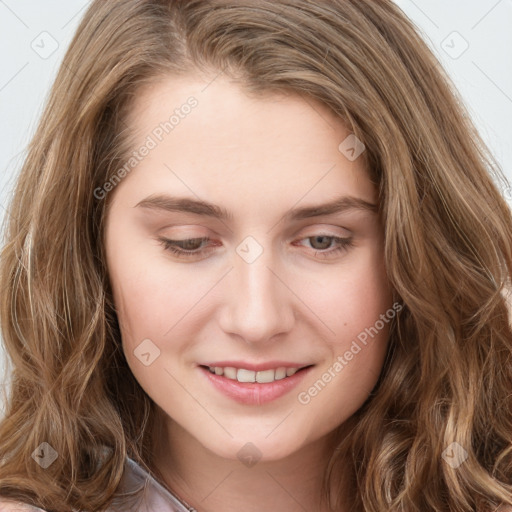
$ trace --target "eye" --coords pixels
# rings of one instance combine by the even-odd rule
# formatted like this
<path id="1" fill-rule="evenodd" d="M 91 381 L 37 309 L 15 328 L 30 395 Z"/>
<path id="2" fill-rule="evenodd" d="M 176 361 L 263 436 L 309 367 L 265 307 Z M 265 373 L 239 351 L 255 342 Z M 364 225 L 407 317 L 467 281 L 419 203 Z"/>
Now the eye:
<path id="1" fill-rule="evenodd" d="M 159 237 L 158 240 L 165 250 L 170 252 L 178 258 L 186 259 L 199 258 L 205 257 L 208 253 L 214 250 L 215 245 L 208 245 L 210 238 L 206 237 L 175 240 Z M 335 256 L 347 250 L 354 245 L 352 238 L 343 238 L 325 234 L 319 234 L 301 239 L 299 242 L 308 241 L 311 249 L 315 251 L 315 255 L 324 258 Z"/>
<path id="2" fill-rule="evenodd" d="M 208 247 L 204 248 L 203 244 L 211 240 L 207 237 L 186 239 L 180 240 L 173 240 L 160 237 L 157 239 L 163 246 L 165 250 L 170 252 L 179 258 L 190 258 L 194 256 L 200 256 L 207 252 L 211 251 L 213 247 Z"/>
<path id="3" fill-rule="evenodd" d="M 353 246 L 353 238 L 344 238 L 326 234 L 318 234 L 303 239 L 300 241 L 309 241 L 311 248 L 315 250 L 315 257 L 318 253 L 323 258 L 334 256 L 346 251 Z M 330 250 L 325 250 L 330 248 Z"/>

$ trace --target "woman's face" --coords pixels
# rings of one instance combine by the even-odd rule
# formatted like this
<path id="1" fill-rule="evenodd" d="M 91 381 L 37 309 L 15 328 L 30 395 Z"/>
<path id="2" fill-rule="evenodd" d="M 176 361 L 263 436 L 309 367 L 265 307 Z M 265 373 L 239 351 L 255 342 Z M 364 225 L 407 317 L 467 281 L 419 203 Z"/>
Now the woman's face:
<path id="1" fill-rule="evenodd" d="M 325 436 L 362 406 L 378 379 L 386 350 L 390 320 L 395 315 L 383 260 L 383 232 L 376 212 L 367 205 L 376 204 L 377 194 L 366 173 L 362 155 L 363 148 L 324 105 L 292 95 L 272 95 L 257 99 L 246 96 L 238 86 L 221 77 L 209 83 L 194 78 L 162 80 L 139 93 L 127 123 L 137 138 L 121 180 L 110 193 L 112 202 L 107 219 L 106 244 L 109 272 L 122 335 L 123 350 L 131 370 L 143 389 L 167 416 L 177 432 L 221 457 L 238 458 L 248 451 L 265 460 L 280 459 Z"/>

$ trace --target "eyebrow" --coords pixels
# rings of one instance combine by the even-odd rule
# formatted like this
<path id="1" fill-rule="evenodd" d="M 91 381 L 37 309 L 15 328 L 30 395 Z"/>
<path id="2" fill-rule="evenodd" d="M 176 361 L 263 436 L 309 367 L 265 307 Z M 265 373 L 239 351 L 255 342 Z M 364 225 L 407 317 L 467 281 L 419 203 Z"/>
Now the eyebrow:
<path id="1" fill-rule="evenodd" d="M 221 206 L 217 205 L 201 200 L 158 194 L 154 194 L 140 201 L 135 207 L 170 212 L 181 212 L 212 217 L 224 221 L 234 220 L 233 214 Z M 361 198 L 350 196 L 342 196 L 332 201 L 322 204 L 298 208 L 294 208 L 288 211 L 282 218 L 287 221 L 297 221 L 315 217 L 331 215 L 352 210 L 358 210 L 367 211 L 375 214 L 378 213 L 378 205 L 366 201 Z"/>

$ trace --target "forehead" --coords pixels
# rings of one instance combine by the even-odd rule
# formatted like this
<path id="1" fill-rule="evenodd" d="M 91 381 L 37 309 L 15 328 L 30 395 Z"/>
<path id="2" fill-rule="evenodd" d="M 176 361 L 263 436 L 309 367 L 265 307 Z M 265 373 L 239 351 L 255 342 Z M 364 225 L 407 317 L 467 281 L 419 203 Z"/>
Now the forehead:
<path id="1" fill-rule="evenodd" d="M 140 90 L 135 98 L 126 121 L 132 135 L 132 146 L 134 151 L 151 141 L 152 150 L 138 164 L 127 181 L 137 189 L 146 188 L 148 193 L 163 192 L 185 192 L 206 198 L 232 202 L 244 200 L 246 206 L 251 199 L 274 203 L 295 203 L 306 194 L 312 202 L 346 193 L 374 202 L 375 190 L 365 171 L 364 154 L 352 162 L 340 148 L 350 134 L 341 121 L 324 105 L 310 98 L 293 93 L 271 93 L 259 95 L 248 95 L 240 85 L 222 75 L 209 80 L 195 76 L 183 77 L 164 77 Z"/>

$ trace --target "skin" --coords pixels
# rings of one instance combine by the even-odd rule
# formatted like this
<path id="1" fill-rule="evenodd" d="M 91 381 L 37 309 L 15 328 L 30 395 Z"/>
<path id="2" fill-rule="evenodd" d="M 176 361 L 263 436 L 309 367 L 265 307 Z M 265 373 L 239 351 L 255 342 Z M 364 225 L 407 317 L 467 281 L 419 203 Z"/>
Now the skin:
<path id="1" fill-rule="evenodd" d="M 387 324 L 308 404 L 298 402 L 298 394 L 308 390 L 350 347 L 352 342 L 393 305 L 383 258 L 383 230 L 377 214 L 357 209 L 292 222 L 282 219 L 289 209 L 326 203 L 345 194 L 376 204 L 377 192 L 367 175 L 363 156 L 352 162 L 337 148 L 350 133 L 324 105 L 295 94 L 270 94 L 264 97 L 248 96 L 237 84 L 222 76 L 214 80 L 190 75 L 179 79 L 166 77 L 139 91 L 127 122 L 135 137 L 135 150 L 172 111 L 193 95 L 200 103 L 110 193 L 105 239 L 109 272 L 122 334 L 123 350 L 133 374 L 161 412 L 155 433 L 154 464 L 166 485 L 199 511 L 326 510 L 320 501 L 322 473 L 333 445 L 333 430 L 344 423 L 367 399 L 381 372 L 389 336 Z M 204 377 L 197 364 L 232 359 L 255 362 L 282 360 L 315 365 L 296 388 L 274 401 L 259 405 L 243 405 L 220 393 Z M 146 197 L 163 193 L 208 201 L 232 211 L 232 219 L 223 221 L 207 216 L 135 206 Z M 188 259 L 175 257 L 157 240 L 159 236 L 175 240 L 208 237 L 206 254 Z M 264 252 L 250 264 L 235 251 L 247 236 L 253 237 Z M 143 365 L 133 351 L 148 338 L 161 353 L 149 366 Z M 252 467 L 245 466 L 236 454 L 249 442 L 258 449 L 261 459 Z M 335 253 L 336 239 L 317 239 L 321 236 L 351 238 L 353 245 Z"/>

